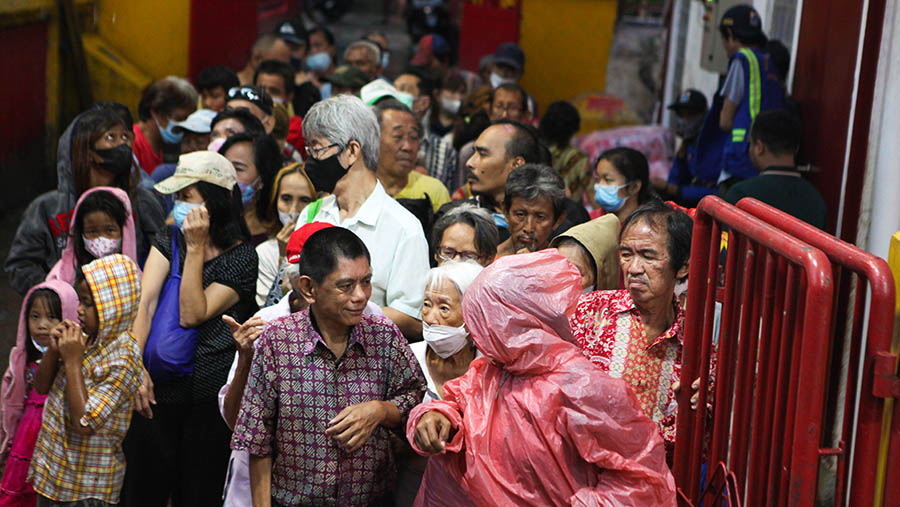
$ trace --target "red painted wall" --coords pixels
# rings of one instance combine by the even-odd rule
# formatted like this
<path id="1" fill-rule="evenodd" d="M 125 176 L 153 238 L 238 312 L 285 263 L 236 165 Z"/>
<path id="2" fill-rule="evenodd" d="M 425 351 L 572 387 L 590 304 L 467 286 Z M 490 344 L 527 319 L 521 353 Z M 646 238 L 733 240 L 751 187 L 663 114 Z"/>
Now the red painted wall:
<path id="1" fill-rule="evenodd" d="M 503 8 L 498 5 L 476 5 L 467 2 L 463 4 L 462 21 L 460 27 L 460 36 L 458 66 L 463 69 L 477 72 L 480 59 L 486 54 L 493 54 L 499 44 L 506 42 L 518 42 L 519 16 L 519 7 L 509 8 Z"/>
<path id="2" fill-rule="evenodd" d="M 46 77 L 47 25 L 43 23 L 32 23 L 25 25 L 8 27 L 0 29 L 0 67 L 14 73 L 15 79 L 0 79 L 0 132 L 4 132 L 0 139 L 0 167 L 5 167 L 14 154 L 21 156 L 22 148 L 43 138 L 46 119 Z"/>
<path id="3" fill-rule="evenodd" d="M 194 82 L 200 71 L 209 66 L 216 65 L 225 65 L 237 72 L 245 66 L 251 48 L 257 37 L 257 10 L 258 4 L 256 0 L 248 0 L 224 2 L 217 0 L 191 0 L 191 10 L 188 65 L 190 79 Z"/>
<path id="4" fill-rule="evenodd" d="M 828 209 L 828 231 L 835 232 L 839 207 L 844 159 L 847 143 L 857 46 L 862 15 L 862 3 L 842 0 L 822 0 L 804 3 L 797 47 L 796 66 L 793 89 L 794 96 L 800 103 L 803 118 L 805 151 L 811 163 L 820 170 L 810 178 L 825 198 Z M 869 12 L 863 57 L 846 191 L 841 238 L 855 243 L 865 165 L 866 147 L 885 0 L 872 0 L 869 4 Z"/>

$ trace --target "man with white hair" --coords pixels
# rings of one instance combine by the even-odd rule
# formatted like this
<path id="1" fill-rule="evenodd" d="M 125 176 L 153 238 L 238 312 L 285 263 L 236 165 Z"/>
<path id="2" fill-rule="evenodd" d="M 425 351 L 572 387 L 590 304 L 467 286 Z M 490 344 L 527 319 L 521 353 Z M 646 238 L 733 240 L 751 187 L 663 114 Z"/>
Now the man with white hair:
<path id="1" fill-rule="evenodd" d="M 303 128 L 307 152 L 306 171 L 317 192 L 334 194 L 311 204 L 301 213 L 298 226 L 314 221 L 321 221 L 345 227 L 358 235 L 370 250 L 373 273 L 371 301 L 379 305 L 410 341 L 419 341 L 422 330 L 420 311 L 423 299 L 424 281 L 429 268 L 427 243 L 419 220 L 388 195 L 376 176 L 381 138 L 379 124 L 373 111 L 358 98 L 344 95 L 330 98 L 313 105 L 304 119 Z"/>
<path id="2" fill-rule="evenodd" d="M 343 61 L 347 64 L 356 67 L 364 72 L 370 80 L 374 80 L 380 76 L 383 70 L 381 60 L 381 49 L 373 42 L 366 40 L 358 40 L 347 47 L 344 53 Z"/>

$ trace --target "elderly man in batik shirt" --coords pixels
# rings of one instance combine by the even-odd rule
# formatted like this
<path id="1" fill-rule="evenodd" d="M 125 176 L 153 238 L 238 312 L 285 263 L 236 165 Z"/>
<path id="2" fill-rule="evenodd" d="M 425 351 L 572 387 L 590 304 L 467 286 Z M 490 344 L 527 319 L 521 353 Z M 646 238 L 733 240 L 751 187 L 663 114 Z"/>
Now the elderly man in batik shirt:
<path id="1" fill-rule="evenodd" d="M 626 289 L 595 291 L 580 298 L 570 323 L 577 341 L 589 359 L 612 377 L 623 379 L 631 386 L 645 414 L 657 424 L 670 456 L 674 448 L 676 409 L 675 390 L 680 379 L 684 320 L 684 312 L 675 297 L 675 284 L 687 278 L 691 243 L 692 221 L 687 215 L 659 201 L 653 201 L 641 207 L 624 221 L 620 234 L 619 247 L 620 265 Z"/>
<path id="2" fill-rule="evenodd" d="M 300 256 L 298 290 L 311 307 L 270 323 L 256 343 L 250 374 L 234 432 L 231 448 L 250 452 L 250 481 L 254 506 L 327 504 L 346 505 L 379 505 L 391 498 L 394 470 L 389 431 L 401 431 L 409 411 L 424 395 L 426 382 L 413 353 L 397 327 L 387 318 L 362 313 L 371 294 L 371 270 L 368 251 L 361 239 L 347 229 L 335 227 L 316 232 L 307 241 Z"/>

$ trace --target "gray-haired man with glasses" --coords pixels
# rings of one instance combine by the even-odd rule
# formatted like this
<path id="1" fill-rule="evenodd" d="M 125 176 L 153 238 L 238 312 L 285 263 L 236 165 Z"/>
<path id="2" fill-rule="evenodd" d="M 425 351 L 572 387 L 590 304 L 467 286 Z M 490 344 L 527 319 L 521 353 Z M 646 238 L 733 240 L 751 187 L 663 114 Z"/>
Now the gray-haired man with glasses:
<path id="1" fill-rule="evenodd" d="M 370 250 L 373 276 L 371 301 L 382 307 L 384 312 L 400 329 L 409 341 L 421 340 L 420 310 L 422 305 L 425 277 L 429 269 L 428 248 L 420 221 L 388 195 L 376 176 L 381 138 L 379 124 L 372 110 L 356 97 L 341 95 L 314 104 L 304 119 L 303 128 L 307 152 L 306 171 L 316 191 L 333 194 L 312 204 L 301 213 L 297 226 L 313 221 L 325 222 L 347 228 L 359 236 Z"/>

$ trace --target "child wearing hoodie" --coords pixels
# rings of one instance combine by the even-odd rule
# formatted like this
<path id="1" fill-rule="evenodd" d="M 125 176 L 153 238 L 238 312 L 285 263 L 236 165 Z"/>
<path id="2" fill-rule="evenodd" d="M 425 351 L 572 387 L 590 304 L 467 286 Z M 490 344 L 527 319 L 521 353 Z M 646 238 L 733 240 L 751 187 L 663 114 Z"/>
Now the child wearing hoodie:
<path id="1" fill-rule="evenodd" d="M 125 192 L 120 189 L 112 187 L 95 187 L 83 193 L 75 207 L 69 228 L 69 238 L 60 259 L 53 267 L 47 276 L 47 280 L 58 279 L 70 285 L 74 284 L 77 273 L 81 267 L 98 258 L 115 253 L 121 253 L 137 262 L 134 219 L 130 200 Z"/>
<path id="2" fill-rule="evenodd" d="M 0 506 L 35 506 L 36 496 L 27 475 L 29 466 L 41 426 L 43 407 L 47 396 L 34 390 L 34 375 L 43 353 L 51 343 L 51 330 L 64 319 L 74 320 L 77 314 L 77 295 L 72 286 L 58 281 L 49 281 L 38 285 L 30 290 L 24 300 L 20 316 L 16 344 L 10 353 L 9 365 L 2 379 L 0 411 L 0 461 L 5 462 L 2 480 L 0 484 Z"/>
<path id="3" fill-rule="evenodd" d="M 134 261 L 121 254 L 112 254 L 85 265 L 77 272 L 78 322 L 65 320 L 54 328 L 51 343 L 37 371 L 35 385 L 39 392 L 48 392 L 42 425 L 29 471 L 40 506 L 83 501 L 92 505 L 117 504 L 125 470 L 122 442 L 130 422 L 134 396 L 140 384 L 141 360 L 137 343 L 130 330 L 138 307 L 140 288 L 138 269 Z"/>

